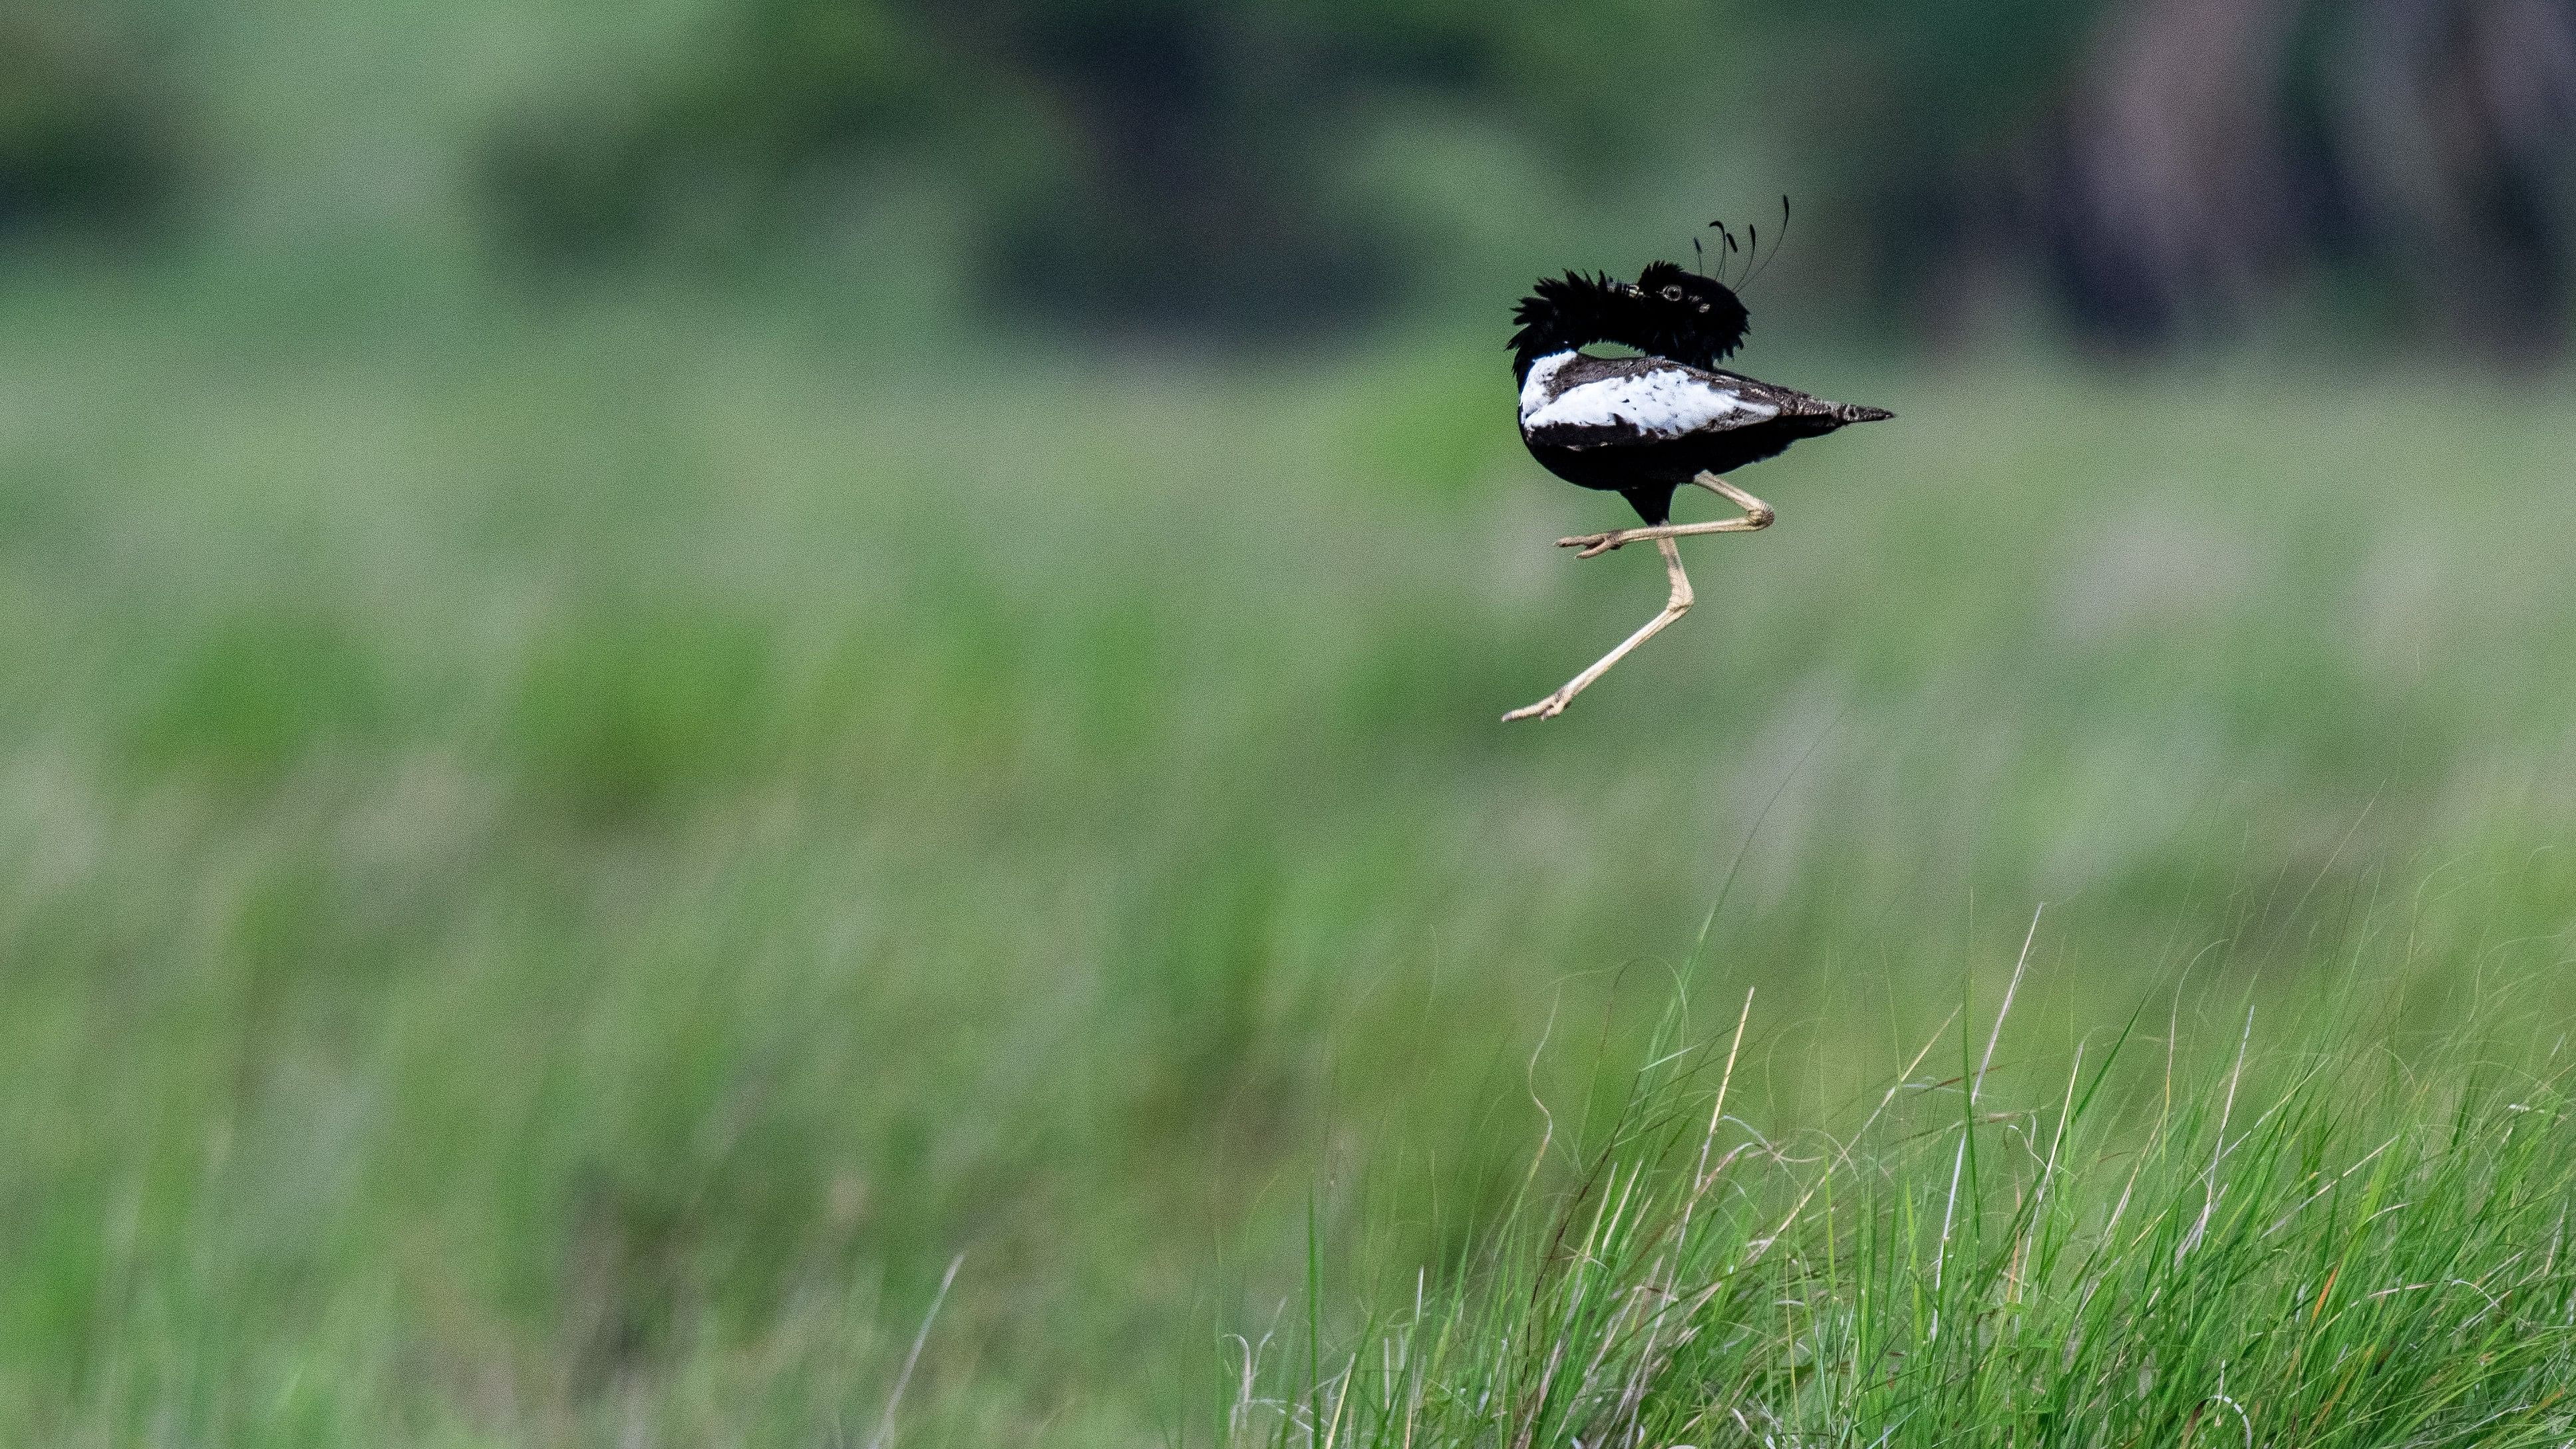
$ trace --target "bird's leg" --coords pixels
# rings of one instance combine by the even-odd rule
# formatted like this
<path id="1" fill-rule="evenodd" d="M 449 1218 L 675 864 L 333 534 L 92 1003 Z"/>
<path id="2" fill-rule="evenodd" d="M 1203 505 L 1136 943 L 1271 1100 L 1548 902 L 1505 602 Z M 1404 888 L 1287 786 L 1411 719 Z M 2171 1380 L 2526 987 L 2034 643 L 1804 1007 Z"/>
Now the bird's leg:
<path id="1" fill-rule="evenodd" d="M 1670 591 L 1663 610 L 1610 652 L 1545 699 L 1502 716 L 1505 722 L 1531 718 L 1551 718 L 1563 712 L 1572 699 L 1614 666 L 1621 659 L 1685 614 L 1694 602 L 1693 592 L 1681 565 L 1677 547 L 1669 536 L 1656 536 L 1655 541 L 1667 568 Z"/>
<path id="2" fill-rule="evenodd" d="M 1704 471 L 1690 480 L 1693 484 L 1724 497 L 1733 502 L 1743 509 L 1747 519 L 1755 521 L 1755 527 L 1766 527 L 1776 516 L 1775 511 L 1765 502 L 1731 484 L 1723 476 Z"/>
<path id="3" fill-rule="evenodd" d="M 1712 473 L 1703 472 L 1692 479 L 1692 483 L 1729 499 L 1744 510 L 1742 517 L 1695 524 L 1644 527 L 1559 539 L 1558 547 L 1581 547 L 1580 558 L 1590 558 L 1632 542 L 1709 534 L 1758 531 L 1769 526 L 1777 516 L 1771 506 Z"/>

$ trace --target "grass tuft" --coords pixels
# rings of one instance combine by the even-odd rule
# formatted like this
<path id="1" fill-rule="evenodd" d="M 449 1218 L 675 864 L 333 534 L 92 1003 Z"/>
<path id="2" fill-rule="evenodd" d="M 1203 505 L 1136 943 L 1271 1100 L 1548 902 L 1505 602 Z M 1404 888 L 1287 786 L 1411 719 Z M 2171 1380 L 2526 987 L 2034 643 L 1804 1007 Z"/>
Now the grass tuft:
<path id="1" fill-rule="evenodd" d="M 2564 1063 L 2518 1072 L 2481 1058 L 2466 1035 L 2406 1060 L 2360 1034 L 2259 1045 L 2252 1015 L 2234 1040 L 2156 1050 L 2133 1029 L 2077 1047 L 2050 1091 L 2020 1101 L 1987 1092 L 2001 1012 L 1982 1056 L 1963 1027 L 1959 1075 L 1922 1075 L 1931 1042 L 1846 1130 L 1771 1139 L 1729 1110 L 1747 1026 L 1685 1046 L 1661 1036 L 1604 1141 L 1568 1155 L 1545 1128 L 1538 1160 L 1568 1167 L 1558 1187 L 1528 1193 L 1440 1288 L 1422 1274 L 1409 1304 L 1369 1315 L 1349 1341 L 1295 1355 L 1246 1347 L 1218 1442 L 1238 1449 L 1730 1445 L 2531 1445 L 2563 1443 L 2576 1425 L 2576 1273 L 2564 1238 L 2576 1175 Z M 1290 1382 L 1264 1372 L 1302 1359 L 1330 1375 Z"/>

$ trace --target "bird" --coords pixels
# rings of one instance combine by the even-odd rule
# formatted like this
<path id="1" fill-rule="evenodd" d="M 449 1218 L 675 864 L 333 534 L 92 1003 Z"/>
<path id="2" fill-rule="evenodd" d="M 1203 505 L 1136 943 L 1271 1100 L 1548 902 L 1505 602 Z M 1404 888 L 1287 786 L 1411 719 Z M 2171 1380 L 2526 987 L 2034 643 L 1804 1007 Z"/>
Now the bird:
<path id="1" fill-rule="evenodd" d="M 1516 306 L 1512 339 L 1521 437 L 1535 461 L 1566 482 L 1623 495 L 1645 526 L 1558 539 L 1585 560 L 1642 540 L 1655 542 L 1668 574 L 1668 603 L 1648 623 L 1552 694 L 1503 716 L 1504 721 L 1553 718 L 1619 661 L 1689 611 L 1694 597 L 1673 540 L 1696 535 L 1760 531 L 1777 517 L 1771 506 L 1727 481 L 1726 474 L 1849 424 L 1890 419 L 1887 409 L 1829 401 L 1719 367 L 1739 348 L 1750 316 L 1734 286 L 1672 262 L 1655 261 L 1629 283 L 1603 273 L 1544 278 Z M 1738 517 L 1684 525 L 1671 523 L 1671 499 L 1685 485 L 1702 487 L 1740 508 Z M 1601 356 L 1584 350 L 1598 343 L 1628 347 L 1636 356 Z M 1724 232 L 1727 252 L 1737 250 L 1731 232 Z"/>

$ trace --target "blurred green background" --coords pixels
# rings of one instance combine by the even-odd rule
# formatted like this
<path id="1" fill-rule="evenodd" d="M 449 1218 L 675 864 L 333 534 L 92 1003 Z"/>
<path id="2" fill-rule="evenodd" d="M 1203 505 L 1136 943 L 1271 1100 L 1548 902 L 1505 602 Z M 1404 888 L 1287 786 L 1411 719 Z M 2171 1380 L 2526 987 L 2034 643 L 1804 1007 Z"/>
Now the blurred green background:
<path id="1" fill-rule="evenodd" d="M 1575 1104 L 1684 979 L 1707 1001 L 1758 988 L 1756 1097 L 1770 1120 L 1812 1120 L 1872 1091 L 1966 995 L 1987 1004 L 2042 900 L 2028 1009 L 2068 1042 L 2192 972 L 2220 1015 L 2340 968 L 2401 1023 L 2432 1030 L 2495 980 L 2563 975 L 2576 907 L 2576 398 L 2557 362 L 2576 311 L 2576 10 L 2554 0 L 2183 0 L 1698 6 L 1267 3 L 134 3 L 0 14 L 0 1437 L 23 1443 L 1165 1443 L 1210 1396 L 1228 1331 L 1259 1335 L 1304 1274 L 1310 1211 L 1337 1276 L 1401 1281 L 1455 1249 L 1529 1158 L 1541 1099 Z M 1675 256 L 1713 215 L 1769 223 L 1784 191 L 1797 217 L 1753 304 L 1748 371 L 1900 414 L 1746 474 L 1782 523 L 1689 552 L 1701 608 L 1554 723 L 1497 725 L 1647 616 L 1661 585 L 1633 551 L 1578 565 L 1552 539 L 1618 523 L 1616 502 L 1547 479 L 1512 435 L 1505 313 L 1537 272 Z M 917 1325 L 964 1254 L 897 1416 L 885 1412 Z"/>

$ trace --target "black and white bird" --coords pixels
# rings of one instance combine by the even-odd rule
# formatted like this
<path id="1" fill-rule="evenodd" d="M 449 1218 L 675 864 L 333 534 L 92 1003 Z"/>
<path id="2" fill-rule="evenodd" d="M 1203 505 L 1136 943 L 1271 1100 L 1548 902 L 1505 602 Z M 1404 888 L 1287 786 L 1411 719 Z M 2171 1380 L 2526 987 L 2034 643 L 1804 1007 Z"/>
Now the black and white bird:
<path id="1" fill-rule="evenodd" d="M 1506 720 L 1553 717 L 1618 661 L 1688 611 L 1694 598 L 1673 540 L 1690 535 L 1759 531 L 1775 519 L 1770 506 L 1726 481 L 1726 472 L 1777 455 L 1798 440 L 1894 415 L 1880 408 L 1834 403 L 1718 367 L 1740 345 L 1750 317 L 1733 287 L 1669 262 L 1655 262 L 1631 284 L 1603 275 L 1542 279 L 1515 310 L 1514 370 L 1519 383 L 1519 427 L 1526 446 L 1541 465 L 1568 482 L 1625 496 L 1647 526 L 1560 539 L 1588 559 L 1630 543 L 1653 540 L 1665 562 L 1671 591 L 1665 609 L 1613 650 L 1545 699 L 1502 716 Z M 1740 507 L 1740 517 L 1677 526 L 1669 520 L 1672 497 L 1685 484 L 1706 488 Z M 1582 350 L 1605 342 L 1635 349 L 1639 356 L 1604 357 Z"/>

